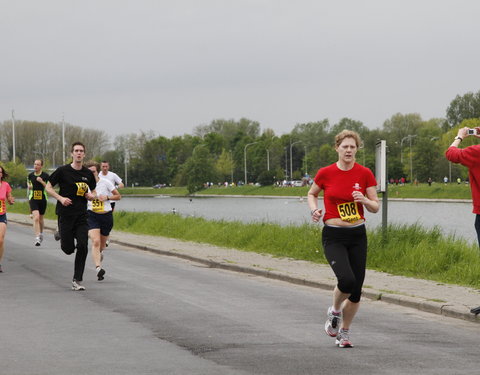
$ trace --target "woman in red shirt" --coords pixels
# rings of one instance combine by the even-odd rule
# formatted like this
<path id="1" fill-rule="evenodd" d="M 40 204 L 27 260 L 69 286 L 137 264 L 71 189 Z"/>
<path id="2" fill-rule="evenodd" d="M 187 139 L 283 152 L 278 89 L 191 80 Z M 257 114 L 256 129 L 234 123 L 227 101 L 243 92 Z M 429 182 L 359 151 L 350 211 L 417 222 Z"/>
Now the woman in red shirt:
<path id="1" fill-rule="evenodd" d="M 4 168 L 0 165 L 0 263 L 3 257 L 4 249 L 4 243 L 7 226 L 6 203 L 13 204 L 14 202 L 14 198 L 11 193 L 11 188 L 8 182 L 4 181 L 8 176 L 8 175 Z M 0 264 L 0 272 L 3 272 L 2 268 Z"/>
<path id="2" fill-rule="evenodd" d="M 345 130 L 335 136 L 335 148 L 338 155 L 338 161 L 331 165 L 320 169 L 315 177 L 314 182 L 308 193 L 308 201 L 313 221 L 317 222 L 323 217 L 324 226 L 322 232 L 322 240 L 325 256 L 337 278 L 337 284 L 333 293 L 333 305 L 328 308 L 327 314 L 328 318 L 325 324 L 325 330 L 328 335 L 336 338 L 336 344 L 341 348 L 353 346 L 349 338 L 349 329 L 353 319 L 359 307 L 362 287 L 365 275 L 367 252 L 367 239 L 365 226 L 364 207 L 370 212 L 374 213 L 379 210 L 379 202 L 376 190 L 377 183 L 371 170 L 356 163 L 355 156 L 361 143 L 360 137 L 355 131 Z M 318 194 L 324 190 L 324 210 L 318 208 Z"/>

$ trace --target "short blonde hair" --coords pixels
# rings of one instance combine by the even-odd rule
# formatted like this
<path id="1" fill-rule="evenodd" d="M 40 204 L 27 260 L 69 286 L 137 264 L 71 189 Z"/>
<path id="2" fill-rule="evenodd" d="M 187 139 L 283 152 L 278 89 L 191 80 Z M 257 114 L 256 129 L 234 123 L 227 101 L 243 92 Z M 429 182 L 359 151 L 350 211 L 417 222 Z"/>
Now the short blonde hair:
<path id="1" fill-rule="evenodd" d="M 353 138 L 355 141 L 357 148 L 359 148 L 362 142 L 360 136 L 357 132 L 349 130 L 344 130 L 335 136 L 335 146 L 338 148 L 345 138 Z"/>

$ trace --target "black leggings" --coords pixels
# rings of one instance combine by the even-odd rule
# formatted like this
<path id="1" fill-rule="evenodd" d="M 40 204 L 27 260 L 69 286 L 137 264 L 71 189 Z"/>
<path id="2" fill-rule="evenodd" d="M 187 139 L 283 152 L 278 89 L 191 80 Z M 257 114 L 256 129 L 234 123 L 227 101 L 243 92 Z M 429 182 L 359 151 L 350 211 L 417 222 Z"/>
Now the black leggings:
<path id="1" fill-rule="evenodd" d="M 337 278 L 337 287 L 343 293 L 350 294 L 349 300 L 357 304 L 360 300 L 365 274 L 367 254 L 367 238 L 365 225 L 354 227 L 332 227 L 325 225 L 322 232 L 322 240 L 325 256 L 329 263 Z"/>
<path id="2" fill-rule="evenodd" d="M 478 214 L 476 214 L 475 224 L 475 228 L 477 235 L 477 237 L 479 245 L 480 247 L 480 215 Z"/>
<path id="3" fill-rule="evenodd" d="M 88 235 L 87 212 L 78 215 L 60 216 L 58 218 L 59 229 L 61 240 L 61 249 L 68 255 L 72 254 L 76 250 L 74 270 L 74 274 L 73 278 L 77 281 L 82 281 L 88 250 Z"/>

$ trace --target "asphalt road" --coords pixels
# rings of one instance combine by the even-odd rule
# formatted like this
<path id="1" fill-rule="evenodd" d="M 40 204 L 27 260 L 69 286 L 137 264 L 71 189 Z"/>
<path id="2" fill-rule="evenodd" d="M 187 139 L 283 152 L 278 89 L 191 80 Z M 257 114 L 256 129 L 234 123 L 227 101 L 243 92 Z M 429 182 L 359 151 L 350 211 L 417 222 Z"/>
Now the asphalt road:
<path id="1" fill-rule="evenodd" d="M 0 375 L 55 374 L 283 374 L 476 374 L 480 373 L 479 338 L 480 328 L 478 324 L 429 314 L 385 303 L 365 300 L 356 320 L 351 336 L 355 349 L 339 349 L 323 330 L 326 309 L 331 299 L 330 294 L 324 291 L 239 273 L 224 271 L 178 259 L 112 245 L 107 251 L 104 264 L 107 272 L 104 282 L 97 282 L 90 256 L 84 278 L 85 292 L 74 292 L 69 288 L 73 270 L 73 256 L 64 255 L 50 233 L 40 248 L 34 247 L 31 228 L 9 222 L 3 267 L 5 272 L 0 277 Z"/>

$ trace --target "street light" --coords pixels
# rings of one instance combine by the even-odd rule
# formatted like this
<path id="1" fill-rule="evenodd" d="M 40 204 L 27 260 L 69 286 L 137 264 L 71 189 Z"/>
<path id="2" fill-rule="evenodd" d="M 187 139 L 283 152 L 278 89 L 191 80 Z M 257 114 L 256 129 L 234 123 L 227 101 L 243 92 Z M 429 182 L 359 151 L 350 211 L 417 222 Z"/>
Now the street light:
<path id="1" fill-rule="evenodd" d="M 408 139 L 409 140 L 410 154 L 410 181 L 411 183 L 413 179 L 413 175 L 412 156 L 412 138 L 417 137 L 417 135 L 407 135 L 406 137 L 402 138 L 401 143 L 401 163 L 403 167 L 403 141 Z"/>
<path id="2" fill-rule="evenodd" d="M 401 144 L 401 163 L 403 166 L 403 141 L 407 139 L 409 139 L 410 135 L 407 136 L 403 138 L 402 137 Z"/>
<path id="3" fill-rule="evenodd" d="M 52 157 L 52 167 L 55 168 L 55 153 L 59 150 L 55 150 L 54 152 L 53 150 Z"/>
<path id="4" fill-rule="evenodd" d="M 267 156 L 267 171 L 271 170 L 270 169 L 269 156 L 269 148 L 266 148 Z M 274 136 L 272 137 L 271 137 L 270 141 L 272 141 L 275 136 Z M 271 144 L 270 145 L 271 147 Z"/>
<path id="5" fill-rule="evenodd" d="M 15 132 L 15 122 L 14 111 L 12 108 L 12 139 L 13 151 L 13 163 L 15 163 L 16 157 L 16 149 Z"/>
<path id="6" fill-rule="evenodd" d="M 304 158 L 305 164 L 305 175 L 308 175 L 307 168 L 307 147 L 306 145 L 304 146 L 305 154 Z"/>
<path id="7" fill-rule="evenodd" d="M 127 149 L 125 149 L 124 154 L 124 158 L 125 176 L 125 187 L 128 187 L 128 183 L 127 168 L 129 160 L 129 155 L 127 151 Z"/>
<path id="8" fill-rule="evenodd" d="M 253 142 L 246 145 L 245 144 L 244 151 L 244 163 L 245 181 L 245 185 L 247 185 L 247 166 L 246 151 L 248 147 L 254 144 L 259 143 L 259 141 L 255 142 Z"/>
<path id="9" fill-rule="evenodd" d="M 410 151 L 410 183 L 414 182 L 413 181 L 413 172 L 412 155 L 412 138 L 416 137 L 416 135 L 411 135 L 410 137 L 409 135 Z"/>
<path id="10" fill-rule="evenodd" d="M 292 162 L 292 146 L 298 143 L 300 143 L 303 141 L 297 141 L 295 142 L 290 144 L 290 177 L 293 181 L 293 177 Z"/>
<path id="11" fill-rule="evenodd" d="M 231 170 L 231 183 L 233 187 L 233 165 L 234 167 L 233 161 L 233 157 L 232 150 L 229 150 L 230 154 Z"/>

